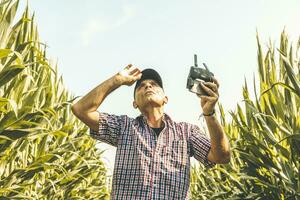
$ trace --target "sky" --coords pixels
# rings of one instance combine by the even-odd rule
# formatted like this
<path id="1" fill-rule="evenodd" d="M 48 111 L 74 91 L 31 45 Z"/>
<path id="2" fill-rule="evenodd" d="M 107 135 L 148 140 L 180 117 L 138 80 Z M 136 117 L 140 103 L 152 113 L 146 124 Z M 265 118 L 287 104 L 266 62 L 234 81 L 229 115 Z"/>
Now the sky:
<path id="1" fill-rule="evenodd" d="M 164 89 L 170 100 L 164 109 L 174 120 L 200 124 L 199 119 L 201 111 L 199 98 L 186 89 L 186 81 L 190 68 L 193 64 L 193 55 L 198 54 L 198 63 L 205 62 L 221 84 L 219 90 L 220 96 L 219 100 L 227 113 L 235 108 L 237 103 L 242 104 L 242 87 L 246 78 L 248 82 L 248 86 L 252 86 L 253 76 L 257 70 L 257 55 L 256 30 L 259 34 L 262 45 L 266 49 L 271 40 L 278 47 L 281 33 L 284 28 L 291 41 L 296 42 L 300 35 L 300 0 L 212 0 L 208 1 L 202 0 L 167 0 L 163 1 L 119 0 L 112 1 L 102 0 L 89 0 L 85 1 L 73 0 L 28 0 L 30 9 L 34 13 L 40 36 L 40 40 L 48 45 L 48 57 L 58 64 L 58 69 L 68 90 L 76 96 L 83 96 L 102 82 L 115 74 L 128 64 L 131 63 L 141 69 L 154 68 L 162 75 Z M 116 114 L 126 114 L 132 117 L 139 115 L 139 111 L 132 108 L 133 94 L 133 87 L 122 86 L 106 98 L 99 110 L 105 112 Z M 101 145 L 100 148 L 108 149 L 104 155 L 108 165 L 112 169 L 115 150 L 107 145 Z M 27 2 L 21 1 L 20 12 Z"/>

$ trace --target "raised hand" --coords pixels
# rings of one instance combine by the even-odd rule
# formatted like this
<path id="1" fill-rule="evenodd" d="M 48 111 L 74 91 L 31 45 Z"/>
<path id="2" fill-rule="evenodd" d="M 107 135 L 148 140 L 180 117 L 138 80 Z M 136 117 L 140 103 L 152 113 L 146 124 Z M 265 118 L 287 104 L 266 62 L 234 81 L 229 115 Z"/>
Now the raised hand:
<path id="1" fill-rule="evenodd" d="M 205 90 L 208 95 L 209 96 L 200 95 L 202 96 L 197 95 L 200 97 L 201 101 L 201 106 L 204 114 L 208 115 L 214 112 L 214 109 L 219 97 L 219 91 L 218 93 L 219 84 L 217 80 L 213 76 L 213 82 L 207 82 L 201 83 L 201 87 Z"/>
<path id="2" fill-rule="evenodd" d="M 126 85 L 130 86 L 135 82 L 141 78 L 142 74 L 140 69 L 136 67 L 135 67 L 131 64 L 129 64 L 122 70 L 117 74 L 118 78 L 118 79 L 122 85 Z"/>

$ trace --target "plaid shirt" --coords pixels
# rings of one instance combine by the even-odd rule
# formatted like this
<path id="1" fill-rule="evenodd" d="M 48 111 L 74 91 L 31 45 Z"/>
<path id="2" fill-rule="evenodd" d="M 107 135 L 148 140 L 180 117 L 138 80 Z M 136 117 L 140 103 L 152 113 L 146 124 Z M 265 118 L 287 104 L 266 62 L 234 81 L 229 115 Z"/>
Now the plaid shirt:
<path id="1" fill-rule="evenodd" d="M 112 115 L 105 113 L 99 113 L 99 131 L 96 132 L 90 129 L 90 133 L 93 138 L 117 147 L 113 176 L 111 199 L 133 200 L 152 199 L 158 200 L 188 199 L 189 194 L 190 174 L 190 157 L 193 157 L 208 167 L 215 165 L 207 160 L 207 156 L 210 149 L 210 142 L 208 138 L 200 132 L 199 127 L 188 123 L 182 122 L 178 123 L 173 121 L 166 113 L 163 119 L 165 125 L 159 136 L 151 129 L 142 115 L 134 119 L 124 115 L 120 116 Z"/>

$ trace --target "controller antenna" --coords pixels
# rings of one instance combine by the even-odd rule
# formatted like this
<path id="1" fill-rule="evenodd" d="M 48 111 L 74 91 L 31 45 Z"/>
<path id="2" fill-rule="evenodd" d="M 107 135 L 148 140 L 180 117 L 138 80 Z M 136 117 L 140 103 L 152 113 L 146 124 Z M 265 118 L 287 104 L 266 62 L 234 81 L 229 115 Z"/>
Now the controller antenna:
<path id="1" fill-rule="evenodd" d="M 197 67 L 198 67 L 197 60 L 197 56 L 198 55 L 194 54 L 194 66 Z"/>

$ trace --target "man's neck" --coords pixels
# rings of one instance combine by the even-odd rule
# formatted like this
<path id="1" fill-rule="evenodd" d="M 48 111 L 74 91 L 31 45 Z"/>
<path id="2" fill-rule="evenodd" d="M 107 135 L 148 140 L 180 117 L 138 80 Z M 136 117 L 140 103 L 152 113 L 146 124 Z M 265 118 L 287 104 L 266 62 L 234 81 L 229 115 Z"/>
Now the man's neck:
<path id="1" fill-rule="evenodd" d="M 146 119 L 149 126 L 153 128 L 159 128 L 163 126 L 163 120 L 164 112 L 162 107 L 158 108 L 159 107 L 153 108 L 154 107 L 146 109 L 142 113 L 143 115 Z"/>

